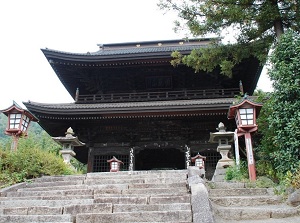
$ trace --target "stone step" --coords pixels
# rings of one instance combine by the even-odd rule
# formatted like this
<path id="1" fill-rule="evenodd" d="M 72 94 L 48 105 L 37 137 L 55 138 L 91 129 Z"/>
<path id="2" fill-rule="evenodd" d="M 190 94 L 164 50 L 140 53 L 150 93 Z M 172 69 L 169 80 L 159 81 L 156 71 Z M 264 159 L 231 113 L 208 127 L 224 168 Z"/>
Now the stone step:
<path id="1" fill-rule="evenodd" d="M 129 171 L 111 172 L 98 172 L 88 173 L 87 172 L 86 177 L 90 177 L 107 176 L 123 176 L 121 175 L 129 176 L 127 175 L 135 176 L 139 176 L 143 177 L 151 175 L 162 176 L 173 175 L 178 176 L 182 175 L 186 176 L 187 172 L 187 170 L 185 169 L 183 170 L 158 170 L 140 171 Z"/>
<path id="2" fill-rule="evenodd" d="M 43 191 L 25 191 L 13 192 L 9 192 L 5 195 L 8 197 L 20 197 L 39 196 L 64 196 L 83 195 L 93 195 L 94 191 L 95 190 L 89 189 L 79 189 L 75 190 L 61 190 Z"/>
<path id="3" fill-rule="evenodd" d="M 70 186 L 79 185 L 83 185 L 84 182 L 82 181 L 59 181 L 43 182 L 38 182 L 40 181 L 26 184 L 26 188 L 43 187 L 48 187 L 65 186 Z"/>
<path id="4" fill-rule="evenodd" d="M 166 184 L 168 183 L 163 184 L 149 183 L 146 184 L 146 183 L 129 184 L 129 189 L 133 189 L 137 188 L 135 189 L 142 188 L 167 188 L 172 187 L 170 188 L 184 187 L 182 188 L 186 187 L 186 182 L 176 182 L 174 183 L 170 183 Z"/>
<path id="5" fill-rule="evenodd" d="M 45 183 L 65 181 L 75 182 L 76 181 L 81 182 L 87 179 L 104 179 L 102 178 L 109 179 L 118 179 L 116 178 L 122 179 L 133 178 L 131 179 L 148 178 L 173 178 L 186 179 L 187 170 L 156 170 L 152 171 L 137 171 L 129 172 L 131 171 L 109 172 L 105 172 L 89 173 L 80 175 L 58 176 L 45 176 L 38 178 L 35 179 L 34 182 L 39 183 Z M 74 183 L 77 184 L 79 183 Z"/>
<path id="6" fill-rule="evenodd" d="M 254 182 L 229 182 L 231 181 L 215 182 L 210 181 L 206 183 L 207 187 L 207 188 L 216 189 L 226 189 L 243 188 L 256 188 L 256 183 Z"/>
<path id="7" fill-rule="evenodd" d="M 116 173 L 111 173 L 109 174 L 96 174 L 90 175 L 88 174 L 85 179 L 101 179 L 105 178 L 106 179 L 124 179 L 128 178 L 133 179 L 138 179 L 142 178 L 144 179 L 151 178 L 149 179 L 158 178 L 171 178 L 185 179 L 187 178 L 186 174 L 171 173 L 165 174 L 160 173 L 160 174 L 155 173 L 151 174 L 135 174 L 119 175 L 114 174 Z"/>
<path id="8" fill-rule="evenodd" d="M 74 205 L 67 205 L 63 207 L 50 207 L 46 206 L 28 207 L 17 207 L 3 208 L 1 213 L 4 215 L 50 215 L 69 214 L 73 216 L 74 216 L 79 213 L 112 213 L 113 208 L 113 205 L 108 203 L 98 203 L 100 204 Z"/>
<path id="9" fill-rule="evenodd" d="M 55 207 L 41 206 L 39 207 L 17 207 L 3 208 L 2 213 L 4 215 L 61 215 L 63 212 L 63 207 Z"/>
<path id="10" fill-rule="evenodd" d="M 269 206 L 249 207 L 244 208 L 242 207 L 221 207 L 215 208 L 214 206 L 214 213 L 220 218 L 227 220 L 255 220 L 262 219 L 277 218 L 281 218 L 284 220 L 281 222 L 285 222 L 284 219 L 288 217 L 296 216 L 300 216 L 300 211 L 296 208 L 290 207 L 286 205 L 282 204 L 282 205 Z"/>
<path id="11" fill-rule="evenodd" d="M 145 183 L 145 180 L 143 179 L 109 179 L 101 178 L 99 179 L 87 179 L 85 182 L 86 185 L 101 185 L 122 184 L 134 184 Z"/>
<path id="12" fill-rule="evenodd" d="M 72 223 L 73 221 L 72 216 L 70 215 L 0 215 L 0 223 L 44 223 Z"/>
<path id="13" fill-rule="evenodd" d="M 256 219 L 250 220 L 252 219 L 246 220 L 229 220 L 221 219 L 217 217 L 215 218 L 215 222 L 213 223 L 299 223 L 300 221 L 300 216 L 295 216 L 291 217 L 281 218 L 275 219 L 277 218 L 260 219 Z"/>
<path id="14" fill-rule="evenodd" d="M 33 207 L 40 206 L 57 207 L 69 205 L 76 205 L 80 204 L 83 205 L 92 204 L 94 203 L 94 199 L 79 199 L 59 200 L 39 200 L 29 199 L 31 200 L 26 199 L 22 200 L 18 199 L 13 199 L 15 200 L 1 200 L 0 203 L 0 208 L 17 207 Z"/>
<path id="15" fill-rule="evenodd" d="M 21 188 L 17 190 L 17 192 L 32 191 L 44 191 L 42 192 L 51 191 L 61 191 L 70 190 L 74 191 L 81 190 L 117 190 L 136 189 L 140 189 L 165 188 L 163 189 L 170 188 L 175 188 L 173 189 L 181 188 L 184 190 L 183 188 L 186 188 L 186 184 L 187 183 L 184 182 L 180 183 L 166 183 L 162 184 L 148 183 L 149 184 L 142 183 L 138 183 L 130 184 L 126 183 L 122 184 L 102 184 L 86 185 L 82 184 L 78 185 L 53 186 L 49 186 L 39 185 L 35 183 L 36 187 L 32 187 L 32 183 L 30 187 Z"/>
<path id="16" fill-rule="evenodd" d="M 143 195 L 137 196 L 138 195 L 134 195 L 114 196 L 116 195 L 109 196 L 105 196 L 95 197 L 95 203 L 103 203 L 124 204 L 160 204 L 181 203 L 190 203 L 190 196 L 191 195 L 188 194 L 184 195 L 175 195 L 171 196 L 167 195 L 147 196 Z"/>
<path id="17" fill-rule="evenodd" d="M 211 197 L 210 200 L 214 203 L 221 206 L 229 206 L 234 207 L 245 206 L 249 206 L 268 205 L 273 205 L 280 204 L 282 203 L 282 199 L 280 197 L 276 196 L 265 196 L 261 195 L 263 196 L 235 196 L 229 197 L 231 196 L 225 197 Z"/>
<path id="18" fill-rule="evenodd" d="M 30 196 L 12 197 L 1 197 L 0 200 L 1 201 L 16 200 L 14 199 L 21 200 L 64 200 L 87 199 L 93 199 L 94 197 L 94 195 L 72 195 L 68 196 L 52 195 L 54 196 L 48 195 L 50 196 L 44 195 L 46 196 Z"/>
<path id="19" fill-rule="evenodd" d="M 92 223 L 97 222 L 106 223 L 135 222 L 176 222 L 185 221 L 192 222 L 192 216 L 191 211 L 154 211 L 152 212 L 125 212 L 106 214 L 78 214 L 76 217 L 76 223 Z"/>
<path id="20" fill-rule="evenodd" d="M 155 188 L 149 189 L 151 188 L 148 188 L 144 189 L 135 189 L 127 190 L 129 189 L 123 190 L 119 190 L 117 189 L 113 190 L 107 189 L 109 190 L 103 189 L 95 189 L 94 192 L 94 196 L 95 198 L 103 196 L 113 196 L 117 195 L 128 196 L 134 195 L 132 196 L 145 195 L 169 195 L 167 196 L 180 195 L 187 194 L 188 192 L 187 188 L 172 188 L 174 189 L 168 188 Z"/>
<path id="21" fill-rule="evenodd" d="M 142 189 L 134 189 L 122 190 L 122 194 L 167 194 L 171 195 L 178 194 L 183 194 L 188 192 L 187 188 L 180 188 L 176 187 L 178 188 L 154 188 L 148 189 L 150 188 Z M 95 195 L 98 190 L 96 191 L 95 189 Z M 101 193 L 101 190 L 100 191 Z"/>
<path id="22" fill-rule="evenodd" d="M 169 177 L 164 178 L 152 179 L 145 178 L 145 183 L 148 184 L 152 183 L 153 185 L 153 183 L 158 184 L 165 184 L 180 183 L 186 183 L 187 181 L 187 179 L 181 179 Z"/>
<path id="23" fill-rule="evenodd" d="M 41 187 L 39 187 L 36 183 L 36 186 L 34 187 L 26 187 L 18 189 L 17 192 L 28 191 L 44 191 L 61 190 L 75 190 L 90 189 L 94 189 L 92 188 L 91 188 L 87 185 L 82 184 L 78 185 L 74 185 L 58 186 L 51 186 L 49 187 L 41 185 Z"/>
<path id="24" fill-rule="evenodd" d="M 85 204 L 72 205 L 68 205 L 64 206 L 63 211 L 64 214 L 70 214 L 74 216 L 79 213 L 112 213 L 113 211 L 113 204 L 111 203 L 100 203 L 96 204 L 91 204 L 83 205 Z"/>
<path id="25" fill-rule="evenodd" d="M 21 188 L 17 190 L 18 192 L 27 191 L 52 191 L 59 190 L 57 191 L 70 190 L 96 190 L 94 189 L 103 190 L 120 190 L 127 189 L 129 188 L 129 184 L 111 184 L 113 185 L 107 184 L 109 185 L 104 184 L 96 185 L 98 184 L 92 185 L 88 185 L 82 184 L 80 185 L 75 185 L 57 186 L 45 186 L 45 188 L 42 184 L 41 187 L 38 185 L 35 187 L 31 187 Z M 168 184 L 165 185 L 168 186 Z"/>
<path id="26" fill-rule="evenodd" d="M 34 181 L 35 182 L 51 182 L 64 181 L 68 181 L 70 182 L 75 181 L 79 181 L 83 182 L 85 180 L 86 176 L 87 175 L 84 174 L 80 175 L 66 175 L 50 176 L 43 176 L 39 178 L 35 178 Z"/>
<path id="27" fill-rule="evenodd" d="M 226 189 L 243 188 L 247 188 L 247 183 L 241 182 L 213 182 L 209 181 L 211 182 L 207 182 L 207 188 L 210 189 Z"/>
<path id="28" fill-rule="evenodd" d="M 114 179 L 115 178 L 107 179 L 103 178 L 95 179 L 91 179 L 93 178 L 89 179 L 86 179 L 85 184 L 89 185 L 93 185 L 98 184 L 96 185 L 103 184 L 143 184 L 141 183 L 150 184 L 160 184 L 185 183 L 186 181 L 186 179 L 168 178 L 139 178 L 133 179 L 129 178 L 121 179 L 118 178 Z"/>
<path id="29" fill-rule="evenodd" d="M 272 193 L 268 191 L 270 190 L 266 188 L 236 188 L 234 189 L 210 189 L 208 190 L 209 194 L 210 197 L 214 197 L 231 196 L 241 196 L 246 195 L 244 196 L 259 195 L 268 195 Z"/>
<path id="30" fill-rule="evenodd" d="M 113 211 L 114 213 L 119 212 L 132 212 L 151 211 L 166 211 L 185 210 L 191 210 L 191 204 L 189 203 L 173 203 L 169 204 L 149 204 L 143 205 L 123 204 L 117 204 L 113 205 Z"/>

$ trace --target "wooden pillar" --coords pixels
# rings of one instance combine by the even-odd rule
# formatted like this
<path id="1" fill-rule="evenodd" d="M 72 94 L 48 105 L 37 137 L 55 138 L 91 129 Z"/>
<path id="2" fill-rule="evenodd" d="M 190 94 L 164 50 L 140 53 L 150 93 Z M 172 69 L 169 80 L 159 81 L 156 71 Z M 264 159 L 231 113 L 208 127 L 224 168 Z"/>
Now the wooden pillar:
<path id="1" fill-rule="evenodd" d="M 88 158 L 87 167 L 87 171 L 88 173 L 93 172 L 94 155 L 94 149 L 93 147 L 89 147 Z"/>

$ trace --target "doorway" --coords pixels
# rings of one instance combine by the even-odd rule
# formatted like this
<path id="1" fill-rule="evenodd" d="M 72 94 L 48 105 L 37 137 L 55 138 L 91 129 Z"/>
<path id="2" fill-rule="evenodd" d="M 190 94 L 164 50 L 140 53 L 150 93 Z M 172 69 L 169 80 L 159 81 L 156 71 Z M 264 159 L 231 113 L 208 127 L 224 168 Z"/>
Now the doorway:
<path id="1" fill-rule="evenodd" d="M 136 152 L 135 159 L 135 170 L 144 170 L 173 169 L 185 169 L 185 156 L 184 152 L 180 151 L 179 149 L 173 148 L 153 148 L 149 149 L 143 149 L 139 151 Z"/>

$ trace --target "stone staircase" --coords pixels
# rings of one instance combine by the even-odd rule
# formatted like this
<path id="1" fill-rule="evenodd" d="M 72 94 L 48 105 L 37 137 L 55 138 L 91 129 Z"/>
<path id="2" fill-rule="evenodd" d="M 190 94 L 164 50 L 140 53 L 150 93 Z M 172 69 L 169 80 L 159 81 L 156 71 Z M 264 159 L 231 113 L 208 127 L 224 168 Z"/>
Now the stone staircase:
<path id="1" fill-rule="evenodd" d="M 293 207 L 287 205 L 281 197 L 274 195 L 273 189 L 263 188 L 251 188 L 247 187 L 247 184 L 243 183 L 216 182 L 208 184 L 209 196 L 214 214 L 215 223 L 228 223 L 239 222 L 256 223 L 278 222 L 283 223 L 288 222 L 295 223 L 300 222 L 300 209 Z"/>
<path id="2" fill-rule="evenodd" d="M 187 170 L 158 170 L 156 171 L 143 171 L 108 173 L 90 173 L 83 175 L 43 177 L 36 179 L 31 183 L 23 183 L 1 190 L 0 205 L 0 223 L 35 223 L 39 222 L 50 223 L 75 223 L 136 222 L 161 222 L 184 223 L 192 222 L 191 195 L 187 187 Z"/>

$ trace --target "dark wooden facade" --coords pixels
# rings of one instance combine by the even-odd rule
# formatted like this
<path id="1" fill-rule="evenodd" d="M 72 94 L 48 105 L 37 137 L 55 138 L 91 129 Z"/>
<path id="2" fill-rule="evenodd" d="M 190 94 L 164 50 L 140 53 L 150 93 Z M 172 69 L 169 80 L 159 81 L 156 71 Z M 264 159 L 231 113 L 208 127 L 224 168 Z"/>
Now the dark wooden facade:
<path id="1" fill-rule="evenodd" d="M 186 54 L 197 47 L 208 47 L 209 39 L 185 41 L 180 40 L 98 45 L 101 49 L 94 53 L 78 54 L 62 52 L 46 49 L 42 50 L 53 69 L 67 90 L 74 97 L 74 103 L 60 104 L 50 104 L 31 102 L 24 102 L 25 106 L 35 115 L 39 118 L 41 126 L 52 136 L 62 136 L 68 127 L 72 127 L 76 135 L 82 142 L 86 143 L 85 148 L 76 148 L 77 159 L 88 164 L 88 171 L 107 171 L 109 167 L 105 161 L 115 156 L 124 162 L 124 169 L 128 169 L 130 158 L 130 152 L 134 151 L 134 169 L 147 169 L 165 168 L 180 169 L 185 167 L 187 149 L 191 149 L 191 156 L 199 152 L 207 158 L 208 173 L 213 168 L 219 156 L 216 152 L 216 145 L 208 144 L 209 132 L 215 132 L 219 122 L 223 122 L 230 129 L 234 130 L 234 123 L 227 120 L 228 107 L 232 104 L 235 95 L 239 93 L 239 80 L 243 82 L 245 91 L 252 95 L 261 71 L 258 60 L 250 57 L 234 68 L 232 78 L 220 75 L 219 69 L 209 72 L 196 73 L 191 69 L 185 66 L 174 67 L 170 65 L 171 53 L 176 50 Z"/>

